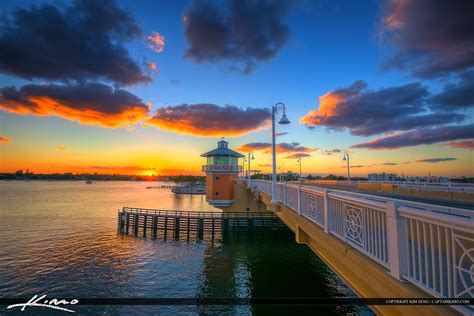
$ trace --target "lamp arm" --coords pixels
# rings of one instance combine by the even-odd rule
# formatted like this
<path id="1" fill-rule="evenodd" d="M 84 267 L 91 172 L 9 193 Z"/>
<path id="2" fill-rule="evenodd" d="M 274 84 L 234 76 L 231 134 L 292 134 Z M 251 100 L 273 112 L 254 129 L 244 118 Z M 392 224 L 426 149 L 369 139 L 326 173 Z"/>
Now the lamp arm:
<path id="1" fill-rule="evenodd" d="M 280 102 L 276 103 L 273 107 L 273 113 L 277 113 L 279 109 L 282 109 L 284 114 L 286 112 L 286 108 L 284 103 L 283 102 Z"/>

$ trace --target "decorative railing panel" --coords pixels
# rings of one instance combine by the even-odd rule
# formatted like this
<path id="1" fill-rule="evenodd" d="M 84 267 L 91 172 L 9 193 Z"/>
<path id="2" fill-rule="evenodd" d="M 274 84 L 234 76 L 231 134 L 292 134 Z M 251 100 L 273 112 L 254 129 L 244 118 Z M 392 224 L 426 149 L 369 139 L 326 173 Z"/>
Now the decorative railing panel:
<path id="1" fill-rule="evenodd" d="M 287 186 L 285 195 L 286 201 L 286 205 L 296 211 L 297 211 L 298 203 L 298 191 L 296 188 L 292 187 L 288 187 Z"/>
<path id="2" fill-rule="evenodd" d="M 307 218 L 321 226 L 324 226 L 325 221 L 324 214 L 324 198 L 323 196 L 310 191 L 301 191 L 301 202 L 300 209 L 301 215 Z"/>
<path id="3" fill-rule="evenodd" d="M 405 213 L 402 209 L 401 213 L 405 221 L 405 228 L 406 232 L 404 239 L 407 249 L 407 268 L 404 277 L 409 281 L 436 296 L 455 298 L 472 298 L 474 294 L 474 240 L 472 227 L 454 225 L 438 220 L 417 218 L 411 213 Z"/>

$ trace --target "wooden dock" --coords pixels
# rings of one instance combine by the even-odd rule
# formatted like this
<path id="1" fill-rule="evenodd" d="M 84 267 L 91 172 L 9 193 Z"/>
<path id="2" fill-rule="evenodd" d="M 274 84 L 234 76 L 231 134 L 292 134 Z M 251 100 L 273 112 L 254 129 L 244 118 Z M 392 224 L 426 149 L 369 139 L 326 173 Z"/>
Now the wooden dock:
<path id="1" fill-rule="evenodd" d="M 146 189 L 171 189 L 175 187 L 175 185 L 163 185 L 159 186 L 147 186 Z"/>
<path id="2" fill-rule="evenodd" d="M 272 212 L 205 212 L 164 210 L 124 207 L 118 211 L 118 226 L 121 233 L 139 236 L 168 239 L 167 238 L 179 239 L 183 238 L 188 239 L 204 239 L 205 236 L 210 236 L 221 235 L 229 231 L 242 231 L 275 229 L 287 226 Z"/>

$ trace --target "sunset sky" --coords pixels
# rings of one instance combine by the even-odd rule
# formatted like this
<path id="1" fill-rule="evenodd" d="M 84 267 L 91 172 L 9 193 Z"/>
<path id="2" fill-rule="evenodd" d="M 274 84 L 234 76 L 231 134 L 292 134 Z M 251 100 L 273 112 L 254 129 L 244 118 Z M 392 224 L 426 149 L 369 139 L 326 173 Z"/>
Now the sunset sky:
<path id="1" fill-rule="evenodd" d="M 13 172 L 20 169 L 41 173 L 53 172 L 143 174 L 199 174 L 204 160 L 199 155 L 214 148 L 220 137 L 225 136 L 230 147 L 243 153 L 254 150 L 253 169 L 271 172 L 270 108 L 278 101 L 285 102 L 291 125 L 277 125 L 278 162 L 286 170 L 298 171 L 296 159 L 302 157 L 303 174 L 346 174 L 343 151 L 350 151 L 353 176 L 366 176 L 374 171 L 408 175 L 473 176 L 474 120 L 474 1 L 414 1 L 406 0 L 380 1 L 259 1 L 115 1 L 111 0 L 45 1 L 3 1 L 0 5 L 0 172 Z"/>

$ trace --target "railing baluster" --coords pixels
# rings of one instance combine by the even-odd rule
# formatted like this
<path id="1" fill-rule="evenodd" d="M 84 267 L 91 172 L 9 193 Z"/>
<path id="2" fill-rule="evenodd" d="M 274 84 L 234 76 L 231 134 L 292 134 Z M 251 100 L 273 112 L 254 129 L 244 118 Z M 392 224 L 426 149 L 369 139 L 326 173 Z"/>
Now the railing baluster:
<path id="1" fill-rule="evenodd" d="M 423 243 L 425 267 L 425 279 L 426 287 L 429 287 L 429 276 L 428 271 L 429 273 L 428 262 L 428 251 L 427 253 L 428 248 L 427 244 L 427 240 L 426 223 L 424 222 L 422 223 L 423 233 Z"/>
<path id="2" fill-rule="evenodd" d="M 451 278 L 451 266 L 450 257 L 451 255 L 449 237 L 449 230 L 446 226 L 445 228 L 445 234 L 446 248 L 446 252 L 447 272 L 447 280 L 448 284 L 447 285 L 448 291 L 448 295 L 449 297 L 453 297 L 452 285 Z"/>
<path id="3" fill-rule="evenodd" d="M 440 291 L 442 295 L 445 295 L 444 290 L 444 282 L 443 266 L 442 252 L 443 254 L 442 247 L 442 243 L 440 226 L 438 224 L 437 226 L 438 248 L 439 271 L 440 285 Z"/>
<path id="4" fill-rule="evenodd" d="M 417 244 L 417 248 L 418 266 L 418 274 L 419 282 L 420 286 L 424 286 L 422 284 L 422 270 L 421 251 L 421 246 L 420 227 L 420 222 L 417 220 L 415 221 L 416 225 Z"/>
<path id="5" fill-rule="evenodd" d="M 416 269 L 415 248 L 415 244 L 414 229 L 413 224 L 414 220 L 412 219 L 408 220 L 410 221 L 411 238 L 411 242 L 412 260 L 412 276 L 416 281 Z"/>

